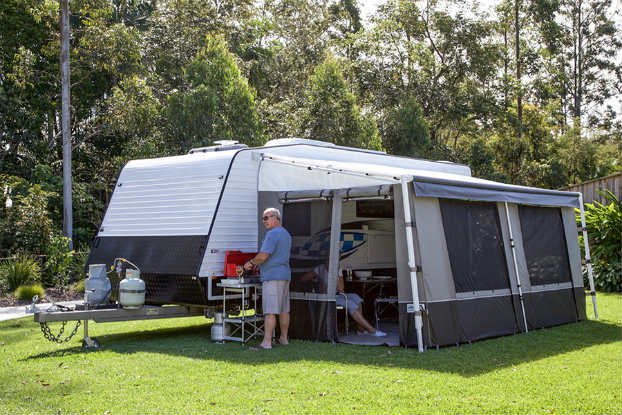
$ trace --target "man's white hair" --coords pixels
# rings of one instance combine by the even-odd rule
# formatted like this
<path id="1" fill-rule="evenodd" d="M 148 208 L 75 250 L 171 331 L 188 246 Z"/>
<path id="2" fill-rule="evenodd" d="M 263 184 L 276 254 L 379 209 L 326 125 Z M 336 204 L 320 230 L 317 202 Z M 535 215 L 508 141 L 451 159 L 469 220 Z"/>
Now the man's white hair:
<path id="1" fill-rule="evenodd" d="M 281 219 L 281 214 L 279 210 L 279 209 L 272 207 L 270 208 L 265 209 L 264 214 L 270 214 L 276 217 L 279 221 L 280 223 Z"/>

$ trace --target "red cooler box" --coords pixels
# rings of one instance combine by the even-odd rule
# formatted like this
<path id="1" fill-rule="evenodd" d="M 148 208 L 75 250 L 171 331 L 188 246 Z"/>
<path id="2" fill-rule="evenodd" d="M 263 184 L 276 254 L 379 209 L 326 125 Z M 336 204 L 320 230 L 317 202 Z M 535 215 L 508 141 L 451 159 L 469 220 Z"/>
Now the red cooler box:
<path id="1" fill-rule="evenodd" d="M 225 254 L 224 277 L 238 277 L 236 270 L 236 266 L 242 266 L 251 259 L 255 257 L 258 253 L 250 253 L 238 251 L 227 251 Z"/>

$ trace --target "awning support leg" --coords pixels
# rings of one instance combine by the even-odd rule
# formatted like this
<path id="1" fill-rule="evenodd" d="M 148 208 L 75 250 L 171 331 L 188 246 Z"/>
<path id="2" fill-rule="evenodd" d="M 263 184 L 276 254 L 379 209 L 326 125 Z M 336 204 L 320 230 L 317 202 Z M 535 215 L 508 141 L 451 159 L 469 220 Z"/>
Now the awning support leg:
<path id="1" fill-rule="evenodd" d="M 423 325 L 421 307 L 419 299 L 416 270 L 417 270 L 414 248 L 413 237 L 413 228 L 410 209 L 409 185 L 412 181 L 412 177 L 408 176 L 402 176 L 400 180 L 401 182 L 402 197 L 403 201 L 406 236 L 408 256 L 408 263 L 410 271 L 410 275 L 415 324 L 418 348 L 419 352 L 424 352 L 422 333 L 422 329 Z"/>
<path id="2" fill-rule="evenodd" d="M 598 319 L 598 313 L 597 309 L 595 288 L 594 285 L 593 272 L 591 260 L 591 256 L 589 246 L 587 230 L 585 217 L 583 200 L 583 196 L 580 192 L 579 196 L 580 208 L 580 213 L 582 230 L 585 253 L 585 257 L 588 273 L 588 277 L 594 312 L 595 319 Z"/>
<path id="3" fill-rule="evenodd" d="M 525 333 L 528 333 L 528 329 L 525 310 L 523 297 L 521 285 L 521 281 L 516 256 L 515 245 L 512 228 L 510 219 L 508 206 L 507 202 L 504 202 L 507 224 L 509 231 L 509 235 L 514 268 L 517 280 L 517 285 L 522 312 L 524 325 L 525 329 Z"/>

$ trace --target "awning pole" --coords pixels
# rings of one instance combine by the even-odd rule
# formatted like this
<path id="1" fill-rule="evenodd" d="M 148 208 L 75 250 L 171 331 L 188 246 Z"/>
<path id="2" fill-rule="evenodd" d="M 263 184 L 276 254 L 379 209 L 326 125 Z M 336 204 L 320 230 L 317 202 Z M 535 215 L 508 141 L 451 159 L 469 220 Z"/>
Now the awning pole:
<path id="1" fill-rule="evenodd" d="M 585 260 L 587 265 L 588 273 L 588 277 L 590 288 L 590 294 L 592 298 L 595 319 L 598 319 L 598 315 L 596 301 L 596 296 L 593 277 L 593 272 L 590 253 L 589 246 L 586 223 L 585 219 L 583 199 L 583 195 L 579 192 L 580 212 L 583 238 L 585 253 Z"/>
<path id="2" fill-rule="evenodd" d="M 342 196 L 341 192 L 332 192 L 333 194 L 331 214 L 331 219 L 329 255 L 328 271 L 329 275 L 327 283 L 327 292 L 332 294 L 336 293 L 336 285 L 338 277 L 340 254 L 340 239 L 341 231 L 342 209 Z"/>
<path id="3" fill-rule="evenodd" d="M 412 296 L 415 318 L 415 326 L 417 337 L 418 348 L 419 352 L 424 352 L 423 344 L 422 331 L 423 323 L 417 283 L 417 270 L 413 240 L 413 224 L 410 211 L 409 184 L 412 180 L 412 176 L 401 176 L 400 180 L 401 182 L 402 194 L 404 210 L 404 216 L 408 257 L 408 261 L 411 284 Z"/>
<path id="4" fill-rule="evenodd" d="M 506 218 L 509 231 L 510 244 L 514 266 L 516 276 L 520 302 L 524 321 L 525 333 L 528 333 L 528 329 L 523 298 L 521 284 L 520 276 L 518 267 L 514 241 L 512 228 L 510 218 L 508 206 L 507 202 L 504 202 L 506 214 Z"/>

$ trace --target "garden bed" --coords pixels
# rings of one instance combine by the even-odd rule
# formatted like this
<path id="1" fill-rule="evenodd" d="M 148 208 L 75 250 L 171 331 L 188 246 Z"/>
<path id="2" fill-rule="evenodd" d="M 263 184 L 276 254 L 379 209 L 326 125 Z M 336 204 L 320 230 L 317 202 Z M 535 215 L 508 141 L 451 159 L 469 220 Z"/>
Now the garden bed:
<path id="1" fill-rule="evenodd" d="M 61 288 L 49 288 L 45 290 L 45 298 L 55 302 L 65 301 L 80 300 L 84 298 L 84 293 L 76 290 L 65 289 Z M 0 296 L 0 307 L 6 307 L 27 305 L 32 302 L 29 300 L 24 300 L 16 298 L 12 295 L 5 296 Z"/>

